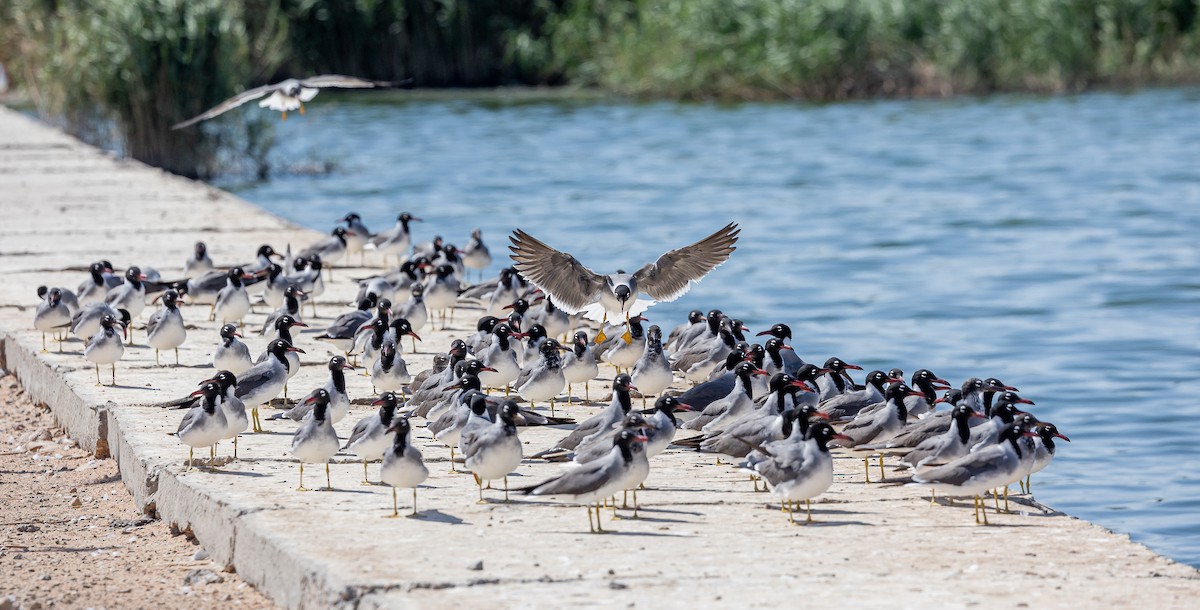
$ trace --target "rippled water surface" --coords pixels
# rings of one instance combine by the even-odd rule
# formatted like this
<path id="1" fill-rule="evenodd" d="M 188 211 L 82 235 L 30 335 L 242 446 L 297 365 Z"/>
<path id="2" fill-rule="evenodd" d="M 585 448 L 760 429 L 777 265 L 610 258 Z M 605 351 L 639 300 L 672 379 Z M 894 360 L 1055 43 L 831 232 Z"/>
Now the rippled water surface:
<path id="1" fill-rule="evenodd" d="M 222 185 L 282 216 L 325 231 L 346 211 L 358 211 L 372 228 L 390 226 L 399 211 L 408 210 L 430 221 L 416 227 L 420 240 L 437 233 L 462 246 L 475 226 L 498 255 L 507 232 L 518 225 L 597 268 L 633 267 L 736 219 L 744 229 L 733 259 L 681 300 L 651 309 L 652 321 L 669 328 L 691 309 L 719 306 L 759 330 L 779 320 L 793 324 L 797 351 L 809 361 L 835 355 L 870 368 L 928 368 L 956 383 L 969 376 L 998 376 L 1037 402 L 1036 413 L 1071 437 L 1052 467 L 1034 478 L 1038 500 L 1123 532 L 1179 560 L 1200 565 L 1200 134 L 1200 91 L 1184 89 L 1054 98 L 1007 97 L 828 105 L 680 105 L 664 103 L 428 101 L 382 104 L 325 97 L 279 128 L 274 161 L 292 168 L 334 163 L 330 175 L 281 174 L 262 184 L 227 181 Z"/>

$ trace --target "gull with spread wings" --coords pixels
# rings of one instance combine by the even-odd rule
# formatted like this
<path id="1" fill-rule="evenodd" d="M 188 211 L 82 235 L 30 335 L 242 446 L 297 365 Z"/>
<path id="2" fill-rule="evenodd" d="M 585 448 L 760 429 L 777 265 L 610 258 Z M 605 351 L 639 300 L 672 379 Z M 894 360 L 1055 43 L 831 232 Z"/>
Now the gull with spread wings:
<path id="1" fill-rule="evenodd" d="M 251 101 L 268 96 L 260 102 L 258 106 L 281 112 L 284 121 L 287 117 L 287 112 L 297 110 L 304 115 L 304 103 L 312 100 L 322 88 L 346 88 L 353 89 L 390 87 L 401 83 L 377 81 L 339 75 L 320 75 L 302 79 L 287 79 L 278 83 L 265 85 L 247 90 L 224 101 L 201 114 L 172 126 L 172 130 L 178 130 L 215 117 Z"/>
<path id="2" fill-rule="evenodd" d="M 590 319 L 606 322 L 608 315 L 623 315 L 628 323 L 629 316 L 639 314 L 655 303 L 673 301 L 687 292 L 691 286 L 727 260 L 734 250 L 740 230 L 736 223 L 731 223 L 711 235 L 691 245 L 669 251 L 631 275 L 619 269 L 616 273 L 603 275 L 586 268 L 571 254 L 558 251 L 520 229 L 515 230 L 510 237 L 513 265 L 521 275 L 542 290 L 559 308 L 572 314 L 582 312 Z M 632 340 L 628 329 L 623 337 L 627 344 Z M 606 338 L 602 330 L 595 342 L 603 342 Z M 653 300 L 638 299 L 638 294 L 644 294 Z"/>

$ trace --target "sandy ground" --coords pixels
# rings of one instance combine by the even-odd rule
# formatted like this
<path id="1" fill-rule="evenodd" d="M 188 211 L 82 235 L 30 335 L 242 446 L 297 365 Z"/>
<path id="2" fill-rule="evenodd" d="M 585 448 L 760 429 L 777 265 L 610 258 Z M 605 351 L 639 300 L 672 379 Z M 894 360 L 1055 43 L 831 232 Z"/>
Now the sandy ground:
<path id="1" fill-rule="evenodd" d="M 213 565 L 188 532 L 173 531 L 167 524 L 139 513 L 119 477 L 114 459 L 96 460 L 58 427 L 47 407 L 33 404 L 11 374 L 0 378 L 0 506 L 5 507 L 0 516 L 0 603 L 0 608 L 255 608 L 271 608 L 275 605 L 233 573 L 222 573 L 220 566 Z"/>

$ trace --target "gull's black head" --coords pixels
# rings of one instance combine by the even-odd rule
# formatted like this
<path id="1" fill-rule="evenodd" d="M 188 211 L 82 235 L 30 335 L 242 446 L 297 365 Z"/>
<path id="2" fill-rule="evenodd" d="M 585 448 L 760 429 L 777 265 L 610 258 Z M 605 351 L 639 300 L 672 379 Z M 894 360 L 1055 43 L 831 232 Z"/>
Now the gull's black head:
<path id="1" fill-rule="evenodd" d="M 361 218 L 359 214 L 352 212 L 344 216 L 341 220 L 348 223 L 361 220 Z"/>
<path id="2" fill-rule="evenodd" d="M 984 380 L 984 383 L 991 388 L 999 388 L 997 389 L 991 389 L 991 391 L 1009 390 L 1010 391 L 1019 391 L 1017 387 L 1009 386 L 997 378 L 993 377 L 990 377 Z"/>
<path id="3" fill-rule="evenodd" d="M 281 339 L 277 339 L 268 344 L 268 351 L 282 361 L 286 362 L 286 353 L 289 352 L 306 353 L 302 349 L 294 347 L 287 341 Z"/>
<path id="4" fill-rule="evenodd" d="M 983 417 L 968 405 L 956 405 L 951 412 L 951 417 L 956 421 L 964 421 L 972 417 Z"/>
<path id="5" fill-rule="evenodd" d="M 507 337 L 513 335 L 513 330 L 507 322 L 500 322 L 493 327 L 492 334 L 501 337 Z"/>
<path id="6" fill-rule="evenodd" d="M 197 241 L 194 246 L 194 253 L 196 259 L 201 259 L 206 255 L 207 249 L 205 242 L 201 241 Z"/>
<path id="7" fill-rule="evenodd" d="M 120 316 L 120 320 L 119 321 L 122 326 L 128 326 L 131 322 L 131 317 L 129 311 L 123 308 L 117 310 Z"/>
<path id="8" fill-rule="evenodd" d="M 948 389 L 950 385 L 948 381 L 940 378 L 930 370 L 926 369 L 920 369 L 913 373 L 911 383 L 913 387 L 933 386 L 933 389 L 938 390 Z"/>
<path id="9" fill-rule="evenodd" d="M 112 315 L 106 315 L 102 318 L 101 323 L 102 327 L 106 329 L 111 329 L 117 322 Z"/>
<path id="10" fill-rule="evenodd" d="M 294 327 L 307 327 L 307 325 L 297 320 L 289 314 L 285 314 L 275 321 L 275 327 L 277 330 L 282 329 L 290 329 Z"/>
<path id="11" fill-rule="evenodd" d="M 498 372 L 494 368 L 486 366 L 481 360 L 472 360 L 459 363 L 463 368 L 459 375 L 471 375 L 476 376 L 481 372 L 485 371 L 492 372 Z"/>
<path id="12" fill-rule="evenodd" d="M 494 329 L 496 325 L 500 322 L 500 318 L 488 315 L 490 316 L 484 316 L 478 319 L 476 329 L 479 331 L 487 333 L 491 333 Z"/>
<path id="13" fill-rule="evenodd" d="M 425 289 L 423 284 L 419 283 L 414 283 L 410 291 L 413 299 L 418 300 L 422 298 Z"/>
<path id="14" fill-rule="evenodd" d="M 613 388 L 616 390 L 628 391 L 635 388 L 632 383 L 630 375 L 622 373 L 616 376 L 613 383 Z"/>
<path id="15" fill-rule="evenodd" d="M 583 331 L 576 331 L 573 337 L 573 343 L 578 346 L 586 347 L 590 342 L 587 333 Z"/>
<path id="16" fill-rule="evenodd" d="M 782 323 L 773 325 L 770 329 L 758 333 L 757 336 L 769 335 L 781 340 L 788 339 L 792 339 L 792 332 L 789 325 Z"/>
<path id="17" fill-rule="evenodd" d="M 138 266 L 130 266 L 125 273 L 125 279 L 135 284 L 140 281 L 146 279 Z"/>
<path id="18" fill-rule="evenodd" d="M 487 410 L 487 400 L 485 395 L 481 393 L 476 393 L 469 399 L 469 409 L 477 415 L 483 415 Z"/>
<path id="19" fill-rule="evenodd" d="M 258 249 L 256 253 L 256 257 L 267 258 L 274 257 L 283 258 L 282 255 L 278 254 L 271 246 L 267 244 L 262 244 Z"/>
<path id="20" fill-rule="evenodd" d="M 421 221 L 421 219 L 413 216 L 409 212 L 405 211 L 400 214 L 397 218 L 397 222 L 406 223 L 416 221 Z"/>
<path id="21" fill-rule="evenodd" d="M 354 369 L 347 361 L 346 358 L 340 355 L 332 356 L 327 366 L 330 371 Z"/>
<path id="22" fill-rule="evenodd" d="M 448 277 L 454 273 L 454 267 L 450 265 L 446 264 L 441 264 L 436 269 L 436 273 L 439 278 L 444 278 Z"/>
<path id="23" fill-rule="evenodd" d="M 947 403 L 953 405 L 957 405 L 959 401 L 961 401 L 963 397 L 962 391 L 958 389 L 951 389 L 944 392 L 942 396 L 935 401 L 935 404 L 942 403 Z"/>
<path id="24" fill-rule="evenodd" d="M 169 309 L 175 309 L 179 301 L 179 293 L 173 289 L 168 289 L 162 296 L 163 304 Z"/>
<path id="25" fill-rule="evenodd" d="M 622 421 L 622 427 L 626 429 L 642 429 L 651 427 L 651 426 L 644 417 L 644 416 L 636 412 L 627 413 Z"/>
<path id="26" fill-rule="evenodd" d="M 914 390 L 902 381 L 889 386 L 885 392 L 885 400 L 902 402 L 905 397 L 910 396 L 924 396 L 921 392 Z"/>
<path id="27" fill-rule="evenodd" d="M 397 318 L 390 323 L 391 328 L 395 329 L 397 337 L 412 336 L 418 340 L 422 339 L 414 333 L 408 320 L 404 318 Z"/>
<path id="28" fill-rule="evenodd" d="M 541 352 L 548 355 L 560 351 L 568 349 L 563 346 L 556 340 L 552 338 L 548 338 L 540 347 Z"/>
<path id="29" fill-rule="evenodd" d="M 884 391 L 885 384 L 890 380 L 887 374 L 878 370 L 872 370 L 865 378 L 865 384 L 876 387 L 881 393 Z"/>
<path id="30" fill-rule="evenodd" d="M 780 372 L 773 375 L 769 382 L 769 389 L 773 392 L 780 392 L 786 389 L 796 379 L 785 373 Z"/>
<path id="31" fill-rule="evenodd" d="M 1068 437 L 1060 433 L 1055 424 L 1047 422 L 1043 422 L 1037 431 L 1039 435 L 1047 446 L 1053 446 L 1053 439 L 1058 438 L 1068 442 L 1071 442 Z"/>
<path id="32" fill-rule="evenodd" d="M 346 228 L 339 226 L 331 231 L 331 235 L 335 236 L 339 238 L 344 242 L 344 238 L 347 233 L 348 232 Z"/>
<path id="33" fill-rule="evenodd" d="M 323 388 L 318 388 L 311 392 L 302 402 L 302 404 L 314 404 L 313 416 L 317 421 L 321 421 L 325 419 L 326 413 L 326 409 L 331 399 L 330 394 Z"/>
<path id="34" fill-rule="evenodd" d="M 699 310 L 691 310 L 688 315 L 688 322 L 691 324 L 695 324 L 704 321 L 705 317 L 703 312 Z"/>
<path id="35" fill-rule="evenodd" d="M 680 402 L 677 397 L 669 395 L 663 395 L 657 399 L 654 406 L 656 410 L 664 412 L 668 414 L 678 410 L 689 411 L 694 409 L 691 406 Z"/>
<path id="36" fill-rule="evenodd" d="M 452 343 L 450 348 L 448 351 L 448 355 L 458 358 L 464 358 L 468 352 L 466 342 L 460 339 L 455 339 Z"/>
<path id="37" fill-rule="evenodd" d="M 986 386 L 984 380 L 976 377 L 972 377 L 963 382 L 961 389 L 963 395 L 968 395 L 977 392 L 982 392 Z"/>
<path id="38" fill-rule="evenodd" d="M 613 293 L 620 302 L 624 303 L 628 301 L 631 295 L 631 292 L 629 286 L 624 284 L 620 284 L 613 289 Z"/>
<path id="39" fill-rule="evenodd" d="M 825 371 L 810 363 L 806 363 L 799 368 L 795 374 L 795 378 L 810 384 L 815 386 L 817 378 Z"/>
<path id="40" fill-rule="evenodd" d="M 862 370 L 862 367 L 857 365 L 847 363 L 837 357 L 830 357 L 824 364 L 824 368 L 828 369 L 833 372 L 840 373 L 846 370 Z"/>
<path id="41" fill-rule="evenodd" d="M 525 333 L 526 337 L 530 339 L 530 344 L 540 339 L 546 338 L 548 336 L 545 328 L 539 324 L 535 324 Z"/>
<path id="42" fill-rule="evenodd" d="M 225 324 L 220 330 L 220 334 L 221 338 L 226 339 L 231 339 L 235 337 L 239 337 L 238 328 L 235 324 Z"/>
<path id="43" fill-rule="evenodd" d="M 399 404 L 399 400 L 395 393 L 387 391 L 380 394 L 378 399 L 377 399 L 371 404 L 380 406 L 393 411 Z"/>
<path id="44" fill-rule="evenodd" d="M 44 285 L 42 285 L 37 287 L 37 296 L 41 299 L 45 299 L 48 292 L 48 288 Z"/>
<path id="45" fill-rule="evenodd" d="M 501 417 L 511 420 L 517 417 L 521 411 L 519 407 L 513 400 L 508 400 L 501 406 L 500 413 Z"/>

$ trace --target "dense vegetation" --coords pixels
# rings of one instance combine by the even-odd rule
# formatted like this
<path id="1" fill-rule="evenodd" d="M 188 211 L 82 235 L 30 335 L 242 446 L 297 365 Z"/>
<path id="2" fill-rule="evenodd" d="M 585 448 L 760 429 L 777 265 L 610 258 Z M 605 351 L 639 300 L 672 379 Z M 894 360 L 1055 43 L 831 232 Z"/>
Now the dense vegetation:
<path id="1" fill-rule="evenodd" d="M 243 0 L 0 0 L 0 58 L 48 116 L 60 117 L 71 130 L 92 140 L 116 138 L 131 156 L 189 176 L 214 172 L 217 149 L 260 158 L 270 138 L 260 114 L 246 113 L 196 129 L 170 133 L 168 126 L 248 86 L 288 75 L 334 72 L 391 80 L 412 77 L 418 87 L 572 84 L 626 95 L 688 99 L 838 99 L 869 96 L 946 95 L 1004 90 L 1077 91 L 1093 86 L 1195 81 L 1200 74 L 1198 0 Z"/>

